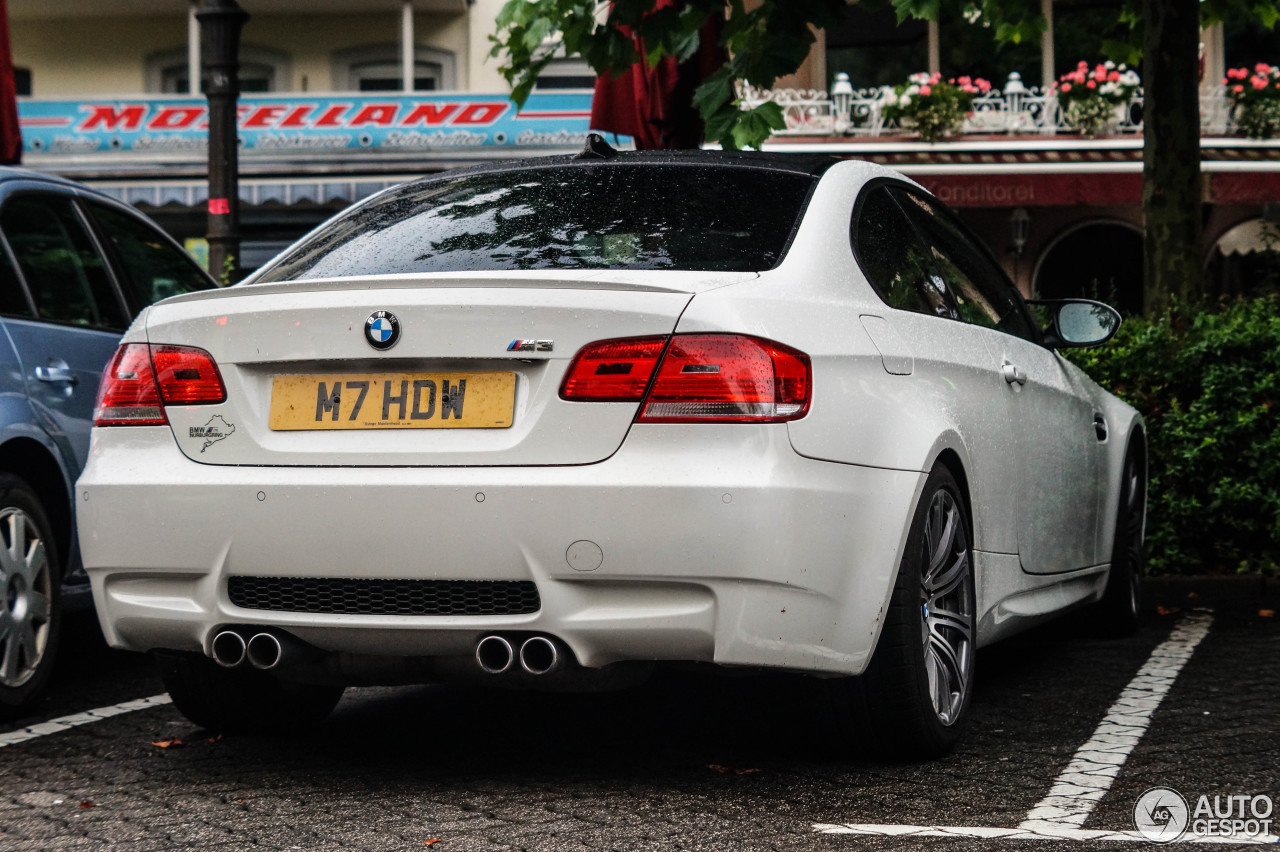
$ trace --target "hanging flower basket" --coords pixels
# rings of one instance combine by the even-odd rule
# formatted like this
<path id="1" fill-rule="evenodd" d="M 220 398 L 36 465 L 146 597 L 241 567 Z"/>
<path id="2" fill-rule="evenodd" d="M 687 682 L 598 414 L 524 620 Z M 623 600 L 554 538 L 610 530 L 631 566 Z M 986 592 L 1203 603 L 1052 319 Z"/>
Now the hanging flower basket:
<path id="1" fill-rule="evenodd" d="M 883 87 L 880 92 L 881 113 L 886 119 L 897 120 L 904 129 L 915 129 L 921 139 L 932 143 L 958 133 L 969 112 L 975 97 L 990 90 L 990 83 L 980 78 L 961 77 L 944 81 L 939 74 L 922 73 L 912 74 L 906 83 L 891 87 Z"/>
<path id="2" fill-rule="evenodd" d="M 1067 123 L 1086 137 L 1097 136 L 1118 124 L 1141 83 L 1138 74 L 1125 66 L 1108 61 L 1090 69 L 1088 63 L 1080 61 L 1076 70 L 1060 77 L 1053 86 Z"/>

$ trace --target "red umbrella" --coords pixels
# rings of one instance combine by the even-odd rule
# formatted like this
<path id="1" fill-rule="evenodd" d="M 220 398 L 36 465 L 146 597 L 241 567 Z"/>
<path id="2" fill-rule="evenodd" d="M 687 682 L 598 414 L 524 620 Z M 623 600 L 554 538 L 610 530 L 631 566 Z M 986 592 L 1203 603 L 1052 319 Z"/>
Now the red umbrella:
<path id="1" fill-rule="evenodd" d="M 22 146 L 18 118 L 15 84 L 6 4 L 5 0 L 0 0 L 0 164 L 20 164 Z"/>
<path id="2" fill-rule="evenodd" d="M 718 42 L 723 21 L 715 15 L 701 28 L 699 51 L 692 57 L 679 65 L 674 57 L 666 57 L 651 69 L 643 59 L 646 53 L 642 38 L 635 38 L 640 60 L 617 76 L 606 73 L 599 76 L 595 85 L 591 121 L 592 129 L 632 136 L 638 149 L 699 148 L 703 140 L 704 130 L 701 117 L 692 104 L 693 92 L 703 80 L 726 63 L 727 54 Z M 680 0 L 657 0 L 654 10 L 679 5 Z"/>

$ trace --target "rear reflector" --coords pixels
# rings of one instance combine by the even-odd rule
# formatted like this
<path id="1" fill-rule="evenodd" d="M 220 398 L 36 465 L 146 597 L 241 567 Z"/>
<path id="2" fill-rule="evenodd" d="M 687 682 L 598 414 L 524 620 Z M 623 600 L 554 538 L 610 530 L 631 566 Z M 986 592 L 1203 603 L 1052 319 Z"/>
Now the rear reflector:
<path id="1" fill-rule="evenodd" d="M 164 425 L 168 422 L 162 404 L 188 405 L 224 402 L 226 398 L 225 388 L 212 357 L 204 350 L 188 347 L 132 343 L 121 345 L 104 371 L 95 408 L 94 421 L 95 426 L 140 425 Z"/>
<path id="2" fill-rule="evenodd" d="M 770 341 L 738 335 L 679 335 L 668 338 L 640 338 L 596 342 L 580 351 L 569 368 L 560 392 L 563 399 L 577 401 L 643 401 L 637 420 L 644 422 L 778 422 L 796 419 L 808 412 L 811 381 L 810 362 L 805 354 Z"/>

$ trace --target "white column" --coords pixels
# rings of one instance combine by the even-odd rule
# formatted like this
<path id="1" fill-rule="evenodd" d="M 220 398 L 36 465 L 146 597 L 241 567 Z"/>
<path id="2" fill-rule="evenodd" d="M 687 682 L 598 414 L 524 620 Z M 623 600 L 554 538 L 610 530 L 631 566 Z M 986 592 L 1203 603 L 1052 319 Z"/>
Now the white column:
<path id="1" fill-rule="evenodd" d="M 196 17 L 197 4 L 196 0 L 189 3 L 188 16 L 188 66 L 189 94 L 198 96 L 201 92 L 201 65 L 200 32 L 199 22 Z"/>
<path id="2" fill-rule="evenodd" d="M 1053 0 L 1041 0 L 1041 11 L 1046 20 L 1047 24 L 1041 40 L 1042 52 L 1041 83 L 1042 89 L 1047 91 L 1048 87 L 1055 81 L 1055 64 L 1053 18 Z"/>
<path id="3" fill-rule="evenodd" d="M 928 48 L 928 70 L 930 74 L 940 73 L 940 52 L 939 23 L 935 20 L 930 20 L 927 26 Z"/>
<path id="4" fill-rule="evenodd" d="M 1222 22 L 1220 22 L 1202 31 L 1201 38 L 1204 45 L 1204 65 L 1203 86 L 1212 87 L 1220 86 L 1225 75 L 1226 69 L 1224 30 Z"/>
<path id="5" fill-rule="evenodd" d="M 401 24 L 401 63 L 402 87 L 404 92 L 412 92 L 414 88 L 415 64 L 415 50 L 413 9 L 412 0 L 404 0 L 402 7 Z"/>

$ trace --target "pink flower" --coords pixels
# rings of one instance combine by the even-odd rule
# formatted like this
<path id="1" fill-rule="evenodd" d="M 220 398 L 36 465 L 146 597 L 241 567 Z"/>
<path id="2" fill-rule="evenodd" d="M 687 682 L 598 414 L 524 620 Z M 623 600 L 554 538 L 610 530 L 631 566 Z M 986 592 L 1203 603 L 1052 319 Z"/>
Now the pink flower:
<path id="1" fill-rule="evenodd" d="M 1072 87 L 1070 83 L 1064 82 L 1061 87 L 1062 92 L 1066 93 L 1070 91 Z"/>
<path id="2" fill-rule="evenodd" d="M 1254 89 L 1258 90 L 1266 88 L 1267 84 L 1267 80 L 1264 77 L 1256 77 L 1251 78 L 1250 82 Z"/>
<path id="3" fill-rule="evenodd" d="M 920 95 L 926 97 L 930 95 L 932 90 L 931 86 L 926 84 L 920 87 Z"/>
<path id="4" fill-rule="evenodd" d="M 1232 85 L 1231 90 L 1236 93 L 1243 93 L 1244 89 L 1243 85 L 1237 84 L 1233 86 Z"/>
<path id="5" fill-rule="evenodd" d="M 1089 80 L 1086 85 L 1090 89 L 1097 89 L 1097 83 L 1093 80 Z"/>
<path id="6" fill-rule="evenodd" d="M 1101 63 L 1095 67 L 1094 72 L 1095 76 L 1100 78 L 1105 79 L 1107 75 L 1107 70 Z"/>
<path id="7" fill-rule="evenodd" d="M 1081 60 L 1078 64 L 1077 68 L 1081 70 L 1087 70 L 1088 66 L 1086 61 Z"/>
<path id="8" fill-rule="evenodd" d="M 1270 69 L 1269 65 L 1265 63 L 1258 63 L 1255 67 L 1255 71 L 1259 74 L 1267 74 Z"/>
<path id="9" fill-rule="evenodd" d="M 962 76 L 958 78 L 959 84 L 964 85 L 968 85 L 973 82 L 971 77 L 967 76 Z"/>
<path id="10" fill-rule="evenodd" d="M 1116 82 L 1120 80 L 1120 73 L 1116 71 L 1112 71 L 1107 77 L 1108 82 Z"/>
<path id="11" fill-rule="evenodd" d="M 991 89 L 991 83 L 983 78 L 979 78 L 976 80 L 976 84 L 981 92 L 986 93 Z"/>

